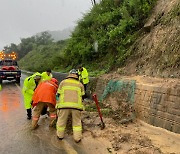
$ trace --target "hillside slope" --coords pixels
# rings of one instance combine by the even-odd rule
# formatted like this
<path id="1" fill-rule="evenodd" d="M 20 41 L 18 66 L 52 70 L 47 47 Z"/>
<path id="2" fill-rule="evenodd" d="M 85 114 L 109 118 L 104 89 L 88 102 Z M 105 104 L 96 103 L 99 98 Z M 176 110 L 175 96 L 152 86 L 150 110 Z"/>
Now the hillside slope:
<path id="1" fill-rule="evenodd" d="M 133 53 L 129 59 L 126 62 L 125 66 L 118 69 L 117 72 L 120 74 L 130 75 L 135 74 L 163 77 L 173 77 L 180 78 L 180 0 L 159 0 L 151 15 L 141 31 L 142 31 L 141 35 L 131 47 L 131 52 Z"/>
<path id="2" fill-rule="evenodd" d="M 156 0 L 112 0 L 106 0 L 94 6 L 90 12 L 84 15 L 83 19 L 79 21 L 77 26 L 73 32 L 71 39 L 69 39 L 65 52 L 66 63 L 64 63 L 64 67 L 70 66 L 74 67 L 80 63 L 85 65 L 89 70 L 93 71 L 108 72 L 115 68 L 122 65 L 126 59 L 131 53 L 129 52 L 129 48 L 135 41 L 139 36 L 139 31 L 143 26 L 152 9 L 156 3 Z"/>
<path id="3" fill-rule="evenodd" d="M 71 38 L 67 40 L 63 47 L 57 48 L 59 45 L 54 42 L 50 45 L 46 44 L 43 47 L 39 45 L 33 46 L 33 48 L 28 55 L 23 58 L 20 62 L 22 68 L 34 71 L 42 68 L 47 64 L 51 69 L 67 71 L 82 63 L 87 68 L 91 75 L 98 75 L 106 73 L 115 73 L 119 75 L 144 75 L 160 77 L 173 77 L 180 78 L 180 19 L 180 4 L 179 0 L 113 0 L 106 0 L 94 6 L 90 12 L 84 15 L 83 19 L 79 21 L 76 28 L 72 33 Z M 39 57 L 42 60 L 34 66 L 35 62 L 39 61 Z"/>

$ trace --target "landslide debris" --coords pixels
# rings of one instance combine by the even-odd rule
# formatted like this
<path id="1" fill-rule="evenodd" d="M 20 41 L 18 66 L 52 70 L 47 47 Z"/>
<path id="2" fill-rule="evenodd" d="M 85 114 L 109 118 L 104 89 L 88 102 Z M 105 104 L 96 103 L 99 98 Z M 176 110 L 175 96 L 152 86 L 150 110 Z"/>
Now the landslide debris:
<path id="1" fill-rule="evenodd" d="M 156 77 L 161 77 L 165 78 L 169 77 L 174 78 L 180 78 L 180 34 L 180 0 L 158 0 L 156 5 L 151 14 L 149 18 L 145 24 L 143 29 L 141 29 L 139 38 L 136 41 L 131 47 L 132 56 L 127 60 L 125 66 L 117 69 L 116 73 L 127 75 L 146 75 Z"/>
<path id="2" fill-rule="evenodd" d="M 110 141 L 112 145 L 112 147 L 107 149 L 109 152 L 114 151 L 114 153 L 123 154 L 123 153 L 132 154 L 151 154 L 149 153 L 158 154 L 162 154 L 161 150 L 153 145 L 150 139 L 142 133 L 139 129 L 140 124 L 135 121 L 127 124 L 118 124 L 117 121 L 111 118 L 104 118 L 104 121 L 107 127 L 103 130 L 100 129 L 100 120 L 98 115 L 97 112 L 84 112 L 83 115 L 83 120 L 82 118 L 83 124 L 84 134 L 88 132 L 90 132 L 94 139 L 100 138 L 104 138 L 106 140 Z"/>

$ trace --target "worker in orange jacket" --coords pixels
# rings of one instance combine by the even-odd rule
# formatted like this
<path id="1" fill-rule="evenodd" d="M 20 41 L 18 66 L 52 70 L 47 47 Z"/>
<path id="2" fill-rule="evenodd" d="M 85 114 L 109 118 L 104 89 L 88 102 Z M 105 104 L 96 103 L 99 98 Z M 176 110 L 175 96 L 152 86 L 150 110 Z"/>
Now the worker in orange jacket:
<path id="1" fill-rule="evenodd" d="M 46 107 L 46 104 L 49 108 L 50 118 L 50 125 L 48 126 L 52 126 L 54 122 L 56 119 L 56 108 L 55 110 L 56 102 L 56 94 L 58 87 L 58 81 L 54 78 L 50 79 L 52 80 L 48 80 L 40 83 L 36 89 L 33 96 L 33 102 L 32 106 L 35 107 L 33 111 L 32 125 L 32 129 L 34 129 L 38 127 L 38 124 L 37 124 L 42 111 L 45 105 Z"/>

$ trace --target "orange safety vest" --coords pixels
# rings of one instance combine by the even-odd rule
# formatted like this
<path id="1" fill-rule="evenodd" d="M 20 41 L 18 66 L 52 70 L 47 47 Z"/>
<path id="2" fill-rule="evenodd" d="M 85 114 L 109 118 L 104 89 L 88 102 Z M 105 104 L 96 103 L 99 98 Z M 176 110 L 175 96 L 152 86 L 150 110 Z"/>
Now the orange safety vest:
<path id="1" fill-rule="evenodd" d="M 49 80 L 50 81 L 45 81 L 40 83 L 36 89 L 33 96 L 33 102 L 32 106 L 34 107 L 35 106 L 40 102 L 50 103 L 54 105 L 55 107 L 56 103 L 56 94 L 58 87 L 58 85 L 53 82 Z"/>

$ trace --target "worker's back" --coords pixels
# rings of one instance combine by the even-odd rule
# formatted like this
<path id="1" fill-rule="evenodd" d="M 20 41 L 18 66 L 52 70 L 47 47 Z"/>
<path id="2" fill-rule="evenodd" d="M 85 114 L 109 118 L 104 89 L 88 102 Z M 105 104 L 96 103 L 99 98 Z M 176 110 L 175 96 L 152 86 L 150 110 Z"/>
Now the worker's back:
<path id="1" fill-rule="evenodd" d="M 84 94 L 84 86 L 77 80 L 72 78 L 68 78 L 68 79 L 63 80 L 59 86 L 58 91 L 58 92 L 60 95 L 60 99 L 58 105 L 57 103 L 57 108 L 73 108 L 83 110 L 84 108 L 83 104 L 82 103 L 82 97 Z"/>
<path id="2" fill-rule="evenodd" d="M 46 102 L 53 104 L 55 107 L 56 103 L 56 94 L 58 86 L 58 85 L 51 81 L 43 81 L 45 82 L 41 82 L 36 89 L 34 94 L 33 97 L 33 106 L 34 106 L 39 102 L 44 102 L 48 103 Z"/>

